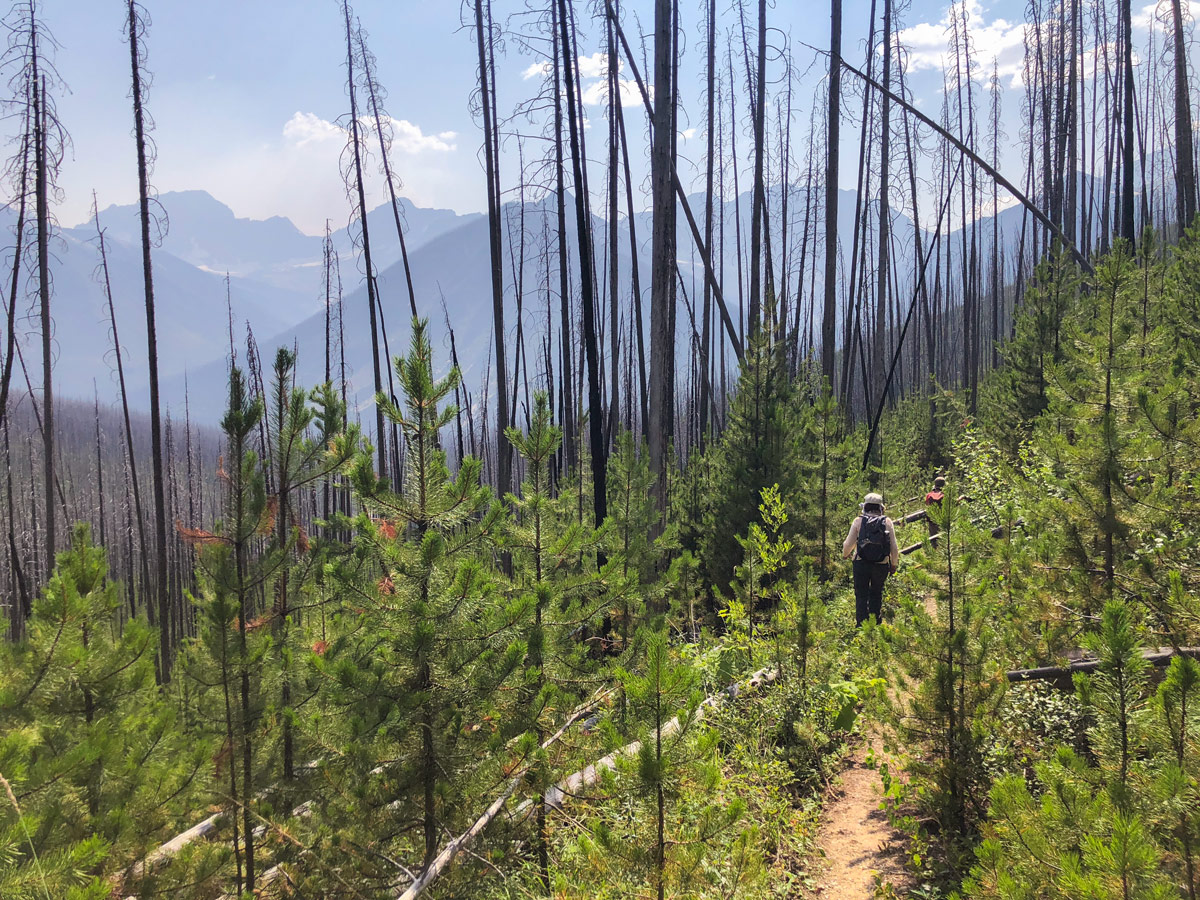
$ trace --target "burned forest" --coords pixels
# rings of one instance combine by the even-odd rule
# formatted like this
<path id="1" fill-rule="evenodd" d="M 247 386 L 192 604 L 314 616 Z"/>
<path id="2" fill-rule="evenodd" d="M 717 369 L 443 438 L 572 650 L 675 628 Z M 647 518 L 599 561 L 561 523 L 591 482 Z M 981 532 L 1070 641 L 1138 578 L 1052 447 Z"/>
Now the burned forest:
<path id="1" fill-rule="evenodd" d="M 0 272 L 0 900 L 132 898 L 898 898 L 1196 900 L 1200 879 L 1200 250 L 1195 20 L 1184 0 L 828 0 L 541 0 L 411 4 L 358 0 L 187 5 L 140 0 L 14 0 L 4 17 Z"/>

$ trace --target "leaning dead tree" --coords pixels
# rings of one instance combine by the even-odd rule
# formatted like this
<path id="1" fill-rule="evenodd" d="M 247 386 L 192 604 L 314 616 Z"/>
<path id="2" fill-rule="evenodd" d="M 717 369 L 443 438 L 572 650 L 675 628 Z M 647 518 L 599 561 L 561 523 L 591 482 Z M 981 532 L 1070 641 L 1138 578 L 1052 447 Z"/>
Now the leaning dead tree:
<path id="1" fill-rule="evenodd" d="M 375 397 L 383 393 L 383 384 L 380 360 L 380 325 L 377 314 L 379 310 L 375 272 L 372 263 L 363 166 L 364 144 L 362 137 L 357 93 L 361 76 L 361 61 L 355 51 L 354 28 L 349 0 L 343 0 L 342 5 L 346 42 L 347 88 L 349 100 L 348 147 L 343 153 L 344 158 L 343 175 L 352 208 L 352 222 L 358 226 L 357 241 L 363 263 L 370 322 L 373 385 Z M 377 465 L 380 477 L 387 478 L 389 473 L 387 438 L 382 407 L 377 401 L 375 405 Z"/>
<path id="2" fill-rule="evenodd" d="M 105 234 L 100 222 L 98 205 L 94 197 L 93 204 L 93 220 L 96 228 L 100 267 L 99 272 L 105 296 L 123 416 L 123 432 L 125 437 L 128 471 L 139 543 L 142 583 L 148 585 L 149 579 L 146 569 L 148 562 L 147 543 L 140 484 L 137 473 L 137 462 L 131 421 L 129 400 L 108 262 Z M 130 592 L 130 612 L 134 613 L 134 586 L 132 582 L 126 587 Z"/>

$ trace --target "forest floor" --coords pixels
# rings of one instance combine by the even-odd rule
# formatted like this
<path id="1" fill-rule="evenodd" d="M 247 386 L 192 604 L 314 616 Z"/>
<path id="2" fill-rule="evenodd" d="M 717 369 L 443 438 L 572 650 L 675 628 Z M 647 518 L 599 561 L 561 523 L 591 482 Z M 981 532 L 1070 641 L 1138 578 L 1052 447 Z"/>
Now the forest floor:
<path id="1" fill-rule="evenodd" d="M 840 783 L 826 800 L 817 844 L 825 861 L 825 868 L 813 893 L 814 897 L 844 900 L 873 900 L 881 883 L 891 885 L 895 896 L 904 896 L 913 883 L 904 865 L 904 835 L 891 826 L 886 811 L 881 808 L 881 784 L 878 769 L 868 764 L 868 753 L 873 749 L 876 760 L 881 758 L 881 742 L 877 736 L 871 734 L 854 751 L 840 777 Z"/>

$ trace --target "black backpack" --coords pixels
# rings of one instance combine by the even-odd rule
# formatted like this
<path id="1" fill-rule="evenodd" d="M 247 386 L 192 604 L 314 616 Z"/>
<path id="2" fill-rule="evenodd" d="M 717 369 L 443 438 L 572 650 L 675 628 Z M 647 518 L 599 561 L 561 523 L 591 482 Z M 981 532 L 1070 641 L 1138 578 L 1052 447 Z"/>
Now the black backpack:
<path id="1" fill-rule="evenodd" d="M 891 551 L 891 541 L 886 525 L 886 517 L 882 515 L 864 514 L 861 519 L 857 545 L 858 558 L 870 563 L 882 563 L 889 560 Z"/>

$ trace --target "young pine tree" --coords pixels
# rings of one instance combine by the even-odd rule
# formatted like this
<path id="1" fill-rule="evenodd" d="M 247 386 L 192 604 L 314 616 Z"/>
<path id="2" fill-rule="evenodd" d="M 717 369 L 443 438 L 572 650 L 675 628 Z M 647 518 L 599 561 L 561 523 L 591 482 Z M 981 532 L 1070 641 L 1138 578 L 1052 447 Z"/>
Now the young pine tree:
<path id="1" fill-rule="evenodd" d="M 1088 736 L 1097 763 L 1093 765 L 1066 747 L 1035 767 L 1037 796 L 1020 774 L 998 779 L 990 794 L 989 835 L 977 849 L 977 862 L 964 886 L 970 898 L 1091 897 L 1116 900 L 1164 900 L 1181 894 L 1163 875 L 1167 856 L 1155 840 L 1144 813 L 1151 792 L 1144 791 L 1149 765 L 1147 719 L 1147 664 L 1142 656 L 1129 605 L 1112 600 L 1104 606 L 1100 631 L 1088 641 L 1101 663 L 1095 676 L 1076 675 L 1077 693 L 1095 718 Z"/>
<path id="2" fill-rule="evenodd" d="M 229 378 L 229 402 L 222 423 L 227 452 L 223 474 L 227 485 L 226 512 L 212 533 L 194 529 L 181 529 L 184 537 L 199 546 L 201 641 L 204 652 L 195 660 L 193 672 L 201 687 L 214 683 L 208 673 L 215 673 L 226 744 L 220 756 L 235 771 L 228 772 L 231 812 L 240 815 L 239 883 L 247 891 L 253 891 L 258 871 L 254 831 L 258 824 L 255 795 L 261 785 L 269 744 L 260 740 L 264 714 L 263 689 L 271 651 L 268 622 L 259 599 L 282 564 L 283 553 L 280 547 L 261 548 L 261 538 L 271 532 L 273 517 L 258 456 L 249 444 L 263 417 L 263 401 L 249 394 L 241 369 L 232 367 Z"/>
<path id="3" fill-rule="evenodd" d="M 370 456 L 361 453 L 350 475 L 363 506 L 375 519 L 364 531 L 364 538 L 379 567 L 380 577 L 371 594 L 370 625 L 363 638 L 363 667 L 386 666 L 381 686 L 396 707 L 382 723 L 402 762 L 397 777 L 402 784 L 411 782 L 417 791 L 423 864 L 427 865 L 436 854 L 444 823 L 457 823 L 461 812 L 473 812 L 479 798 L 470 790 L 470 778 L 486 756 L 481 749 L 499 740 L 495 718 L 496 689 L 519 665 L 526 651 L 515 635 L 511 611 L 499 599 L 493 563 L 504 510 L 480 483 L 481 461 L 465 458 L 456 476 L 451 476 L 439 443 L 439 431 L 454 420 L 455 408 L 442 406 L 459 380 L 457 368 L 439 380 L 433 376 L 432 351 L 424 321 L 415 322 L 408 356 L 396 359 L 396 371 L 406 404 L 403 411 L 381 394 L 376 397 L 387 419 L 401 429 L 407 446 L 403 493 L 394 493 L 372 472 Z"/>
<path id="4" fill-rule="evenodd" d="M 7 897 L 107 896 L 112 886 L 90 876 L 119 872 L 157 842 L 199 803 L 209 749 L 204 738 L 183 733 L 173 704 L 159 694 L 155 681 L 156 634 L 141 617 L 121 622 L 118 586 L 108 579 L 105 549 L 93 545 L 87 525 L 76 525 L 69 549 L 59 554 L 52 576 L 34 605 L 24 641 L 0 648 L 0 667 L 6 674 L 0 689 L 0 772 L 8 782 L 0 819 L 0 895 Z"/>
<path id="5" fill-rule="evenodd" d="M 513 553 L 513 588 L 528 624 L 526 636 L 525 682 L 513 720 L 527 731 L 527 739 L 520 752 L 535 754 L 529 782 L 535 786 L 536 853 L 543 892 L 550 891 L 549 837 L 544 794 L 551 773 L 548 756 L 540 748 L 558 720 L 578 702 L 578 675 L 588 668 L 582 645 L 570 638 L 571 624 L 587 620 L 586 598 L 593 593 L 600 578 L 587 568 L 602 534 L 574 520 L 570 496 L 554 496 L 549 469 L 562 441 L 562 430 L 552 425 L 547 395 L 541 391 L 535 396 L 533 413 L 528 432 L 509 426 L 505 435 L 525 463 L 526 475 L 518 496 L 509 495 L 508 502 L 514 512 L 503 544 Z"/>
<path id="6" fill-rule="evenodd" d="M 985 401 L 980 404 L 981 415 L 996 426 L 996 432 L 1010 440 L 1005 449 L 1014 456 L 1021 441 L 1029 435 L 1037 418 L 1049 405 L 1049 392 L 1053 367 L 1063 361 L 1069 345 L 1069 336 L 1063 332 L 1068 312 L 1076 308 L 1080 287 L 1079 274 L 1069 253 L 1056 253 L 1039 265 L 1026 289 L 1022 302 L 1017 312 L 1012 337 L 1002 345 L 1003 366 L 994 371 L 985 386 Z"/>
<path id="7" fill-rule="evenodd" d="M 758 515 L 758 500 L 763 489 L 777 483 L 786 504 L 797 495 L 798 462 L 795 399 L 780 345 L 770 343 L 771 328 L 756 331 L 747 351 L 725 431 L 709 451 L 712 460 L 705 497 L 699 550 L 706 577 L 716 592 L 727 592 L 741 558 L 738 545 L 728 537 L 732 534 L 746 534 Z"/>
<path id="8" fill-rule="evenodd" d="M 1137 374 L 1143 367 L 1135 341 L 1131 340 L 1137 326 L 1135 311 L 1137 268 L 1120 245 L 1096 265 L 1094 303 L 1078 308 L 1066 327 L 1069 344 L 1062 361 L 1052 368 L 1048 410 L 1038 434 L 1060 478 L 1059 485 L 1064 501 L 1057 506 L 1057 517 L 1062 524 L 1064 555 L 1073 575 L 1067 584 L 1081 594 L 1086 612 L 1097 613 L 1105 600 L 1114 596 L 1116 577 L 1128 555 L 1136 498 L 1124 479 L 1129 462 L 1142 456 L 1140 432 L 1129 427 Z"/>
<path id="9" fill-rule="evenodd" d="M 297 601 L 312 577 L 315 558 L 310 552 L 309 538 L 302 527 L 294 504 L 300 493 L 345 467 L 353 458 L 359 442 L 357 428 L 346 426 L 345 408 L 337 392 L 328 383 L 310 393 L 294 386 L 296 354 L 280 347 L 274 361 L 268 426 L 274 458 L 272 468 L 277 493 L 272 499 L 275 515 L 273 550 L 280 555 L 280 565 L 275 577 L 272 628 L 280 673 L 280 710 L 282 721 L 282 776 L 292 779 L 295 773 L 293 687 L 293 630 L 303 625 L 300 619 L 303 603 Z"/>
<path id="10" fill-rule="evenodd" d="M 1200 889 L 1197 854 L 1200 849 L 1200 823 L 1196 812 L 1198 807 L 1196 738 L 1199 728 L 1197 705 L 1200 701 L 1200 664 L 1188 656 L 1177 656 L 1172 661 L 1155 697 L 1155 710 L 1166 736 L 1168 747 L 1166 757 L 1156 776 L 1156 795 L 1161 811 L 1158 822 L 1165 846 L 1173 851 L 1176 880 L 1184 885 L 1184 892 L 1190 900 L 1195 900 Z"/>
<path id="11" fill-rule="evenodd" d="M 706 800 L 719 786 L 721 777 L 716 748 L 717 733 L 700 725 L 701 696 L 697 671 L 688 663 L 672 657 L 665 631 L 658 627 L 644 634 L 645 656 L 638 675 L 624 670 L 621 674 L 632 712 L 645 729 L 636 753 L 623 767 L 618 781 L 645 817 L 633 825 L 638 835 L 631 840 L 605 820 L 597 821 L 585 846 L 589 858 L 601 873 L 616 864 L 625 868 L 620 877 L 648 880 L 653 897 L 682 896 L 697 888 L 707 848 L 716 836 L 734 826 L 745 810 L 740 800 L 722 808 Z"/>
<path id="12" fill-rule="evenodd" d="M 931 813 L 937 817 L 952 850 L 975 830 L 988 784 L 981 760 L 999 697 L 995 647 L 997 639 L 995 583 L 987 566 L 992 540 L 989 532 L 975 528 L 959 510 L 957 500 L 948 492 L 939 509 L 931 512 L 941 532 L 936 547 L 928 547 L 923 566 L 909 570 L 916 590 L 930 599 L 923 605 L 917 598 L 904 598 L 894 627 L 884 633 L 896 642 L 894 719 L 904 744 L 924 743 L 927 749 L 912 770 L 932 786 L 927 795 Z"/>

